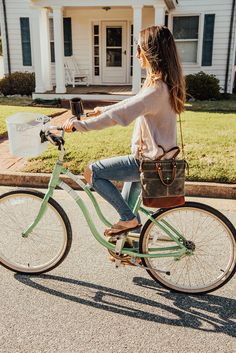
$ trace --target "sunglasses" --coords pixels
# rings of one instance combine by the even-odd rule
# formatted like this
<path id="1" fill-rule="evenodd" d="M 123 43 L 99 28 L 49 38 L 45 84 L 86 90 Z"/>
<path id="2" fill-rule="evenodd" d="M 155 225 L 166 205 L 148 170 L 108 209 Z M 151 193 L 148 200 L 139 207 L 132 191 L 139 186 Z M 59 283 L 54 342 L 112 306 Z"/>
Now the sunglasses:
<path id="1" fill-rule="evenodd" d="M 141 48 L 139 44 L 137 46 L 137 52 L 139 56 L 141 53 Z"/>

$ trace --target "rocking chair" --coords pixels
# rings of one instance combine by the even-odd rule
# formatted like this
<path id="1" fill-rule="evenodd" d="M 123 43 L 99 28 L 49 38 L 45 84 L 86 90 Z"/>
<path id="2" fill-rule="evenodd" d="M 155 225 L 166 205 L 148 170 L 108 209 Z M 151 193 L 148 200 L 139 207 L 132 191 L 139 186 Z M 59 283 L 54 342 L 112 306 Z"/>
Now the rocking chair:
<path id="1" fill-rule="evenodd" d="M 89 86 L 88 79 L 88 70 L 82 69 L 79 68 L 78 62 L 76 58 L 72 56 L 68 57 L 65 57 L 64 65 L 65 69 L 65 75 L 66 85 L 71 85 L 74 87 L 77 85 L 84 85 Z"/>

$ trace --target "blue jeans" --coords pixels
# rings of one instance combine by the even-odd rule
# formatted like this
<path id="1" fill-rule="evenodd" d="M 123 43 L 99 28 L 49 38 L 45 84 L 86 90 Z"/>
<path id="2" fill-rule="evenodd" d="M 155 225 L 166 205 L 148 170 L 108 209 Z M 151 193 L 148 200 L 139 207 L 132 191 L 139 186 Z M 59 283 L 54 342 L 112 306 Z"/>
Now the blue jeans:
<path id="1" fill-rule="evenodd" d="M 92 177 L 91 179 L 93 188 L 116 209 L 120 216 L 120 220 L 125 221 L 134 219 L 136 217 L 132 211 L 132 208 L 140 192 L 140 174 L 139 169 L 140 165 L 139 161 L 132 155 L 115 157 L 98 161 L 91 164 L 90 167 L 92 171 Z M 123 187 L 122 194 L 120 192 L 111 181 L 121 181 L 125 182 Z M 138 215 L 139 224 L 140 223 L 140 219 Z"/>

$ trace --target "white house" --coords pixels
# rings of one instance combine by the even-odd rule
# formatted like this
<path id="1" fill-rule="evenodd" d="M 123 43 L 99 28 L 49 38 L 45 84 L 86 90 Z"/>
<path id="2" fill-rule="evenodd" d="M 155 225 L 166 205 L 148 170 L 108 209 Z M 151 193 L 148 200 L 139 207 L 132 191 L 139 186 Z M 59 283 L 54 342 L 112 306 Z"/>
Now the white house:
<path id="1" fill-rule="evenodd" d="M 34 97 L 66 97 L 68 92 L 65 64 L 70 56 L 76 59 L 81 69 L 87 72 L 89 85 L 131 85 L 133 94 L 139 90 L 141 81 L 141 72 L 138 61 L 135 57 L 136 45 L 139 31 L 143 28 L 155 24 L 165 24 L 170 28 L 174 35 L 181 58 L 185 74 L 194 73 L 201 71 L 216 75 L 224 92 L 232 92 L 235 75 L 236 19 L 235 0 L 111 0 L 1 0 L 0 15 L 3 45 L 4 63 L 4 73 L 19 71 L 34 71 L 36 75 L 36 85 Z"/>

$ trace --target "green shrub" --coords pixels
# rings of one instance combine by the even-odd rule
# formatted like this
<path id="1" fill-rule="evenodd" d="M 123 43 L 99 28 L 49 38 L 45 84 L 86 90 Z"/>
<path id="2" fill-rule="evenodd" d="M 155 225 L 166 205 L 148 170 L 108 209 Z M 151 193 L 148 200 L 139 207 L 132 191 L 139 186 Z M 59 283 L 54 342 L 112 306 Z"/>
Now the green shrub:
<path id="1" fill-rule="evenodd" d="M 214 76 L 216 75 L 211 75 L 207 74 L 202 71 L 196 74 L 192 74 L 185 76 L 186 84 L 187 98 L 194 98 L 200 100 L 219 99 L 220 97 L 220 89 L 219 80 Z"/>
<path id="2" fill-rule="evenodd" d="M 4 96 L 11 95 L 15 95 L 15 94 L 23 96 L 24 95 L 31 96 L 32 92 L 34 92 L 35 88 L 35 75 L 34 73 L 26 72 L 14 72 L 13 74 L 7 75 L 2 79 L 0 81 L 0 93 L 4 95 Z"/>

